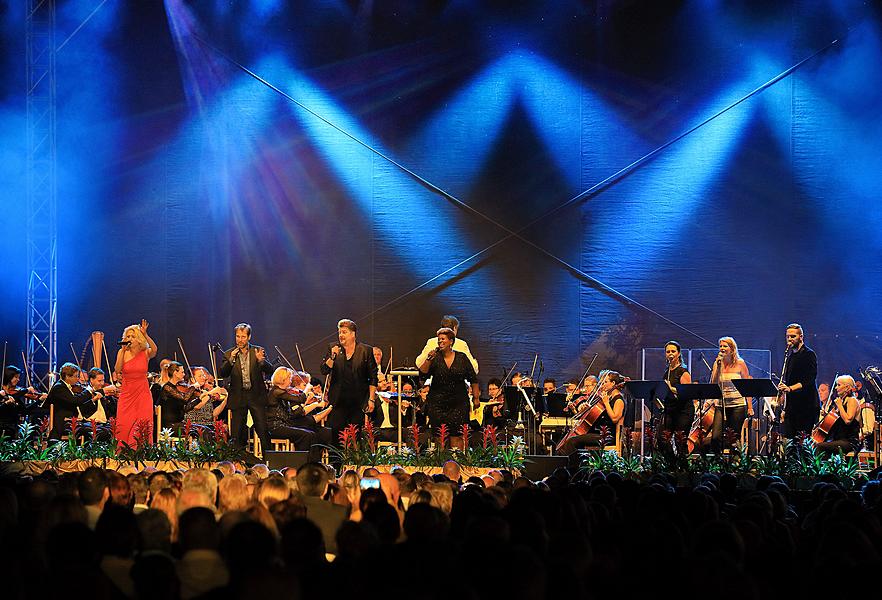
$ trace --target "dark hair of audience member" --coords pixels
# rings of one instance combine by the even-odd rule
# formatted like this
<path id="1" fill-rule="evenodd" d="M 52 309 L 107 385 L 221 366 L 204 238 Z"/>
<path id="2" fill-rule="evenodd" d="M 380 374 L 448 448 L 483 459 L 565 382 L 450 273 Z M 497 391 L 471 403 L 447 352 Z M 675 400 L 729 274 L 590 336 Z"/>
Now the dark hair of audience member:
<path id="1" fill-rule="evenodd" d="M 178 524 L 179 534 L 178 538 L 182 553 L 192 550 L 219 550 L 221 539 L 220 529 L 214 512 L 204 507 L 193 507 L 183 512 L 179 517 Z"/>
<path id="2" fill-rule="evenodd" d="M 359 502 L 359 508 L 363 516 L 368 506 L 375 503 L 389 504 L 385 494 L 381 489 L 375 488 L 369 488 L 361 491 L 361 494 Z"/>
<path id="3" fill-rule="evenodd" d="M 277 543 L 276 538 L 270 530 L 262 524 L 249 518 L 234 525 L 222 543 L 221 549 L 223 555 L 226 559 L 231 581 L 256 571 L 260 571 L 274 563 L 277 555 Z"/>
<path id="4" fill-rule="evenodd" d="M 180 596 L 180 583 L 173 558 L 166 554 L 152 553 L 137 558 L 131 569 L 130 574 L 135 590 L 136 598 L 155 600 L 177 600 Z"/>
<path id="5" fill-rule="evenodd" d="M 134 506 L 134 495 L 130 483 L 127 478 L 115 471 L 108 471 L 107 474 L 110 497 L 108 502 L 130 509 Z"/>
<path id="6" fill-rule="evenodd" d="M 304 503 L 303 498 L 298 492 L 292 492 L 291 496 L 286 500 L 275 503 L 270 507 L 269 511 L 277 527 L 280 531 L 285 524 L 295 519 L 307 517 L 307 509 Z"/>
<path id="7" fill-rule="evenodd" d="M 450 527 L 450 520 L 446 514 L 438 508 L 431 505 L 431 494 L 426 491 L 421 491 L 417 494 L 424 493 L 428 499 L 414 504 L 413 501 L 405 514 L 403 527 L 406 538 L 409 542 L 419 543 L 430 542 L 439 542 L 447 538 Z"/>
<path id="8" fill-rule="evenodd" d="M 99 552 L 104 556 L 113 556 L 123 558 L 131 558 L 140 546 L 140 534 L 134 514 L 129 509 L 113 504 L 107 504 L 98 519 L 95 530 Z"/>
<path id="9" fill-rule="evenodd" d="M 398 512 L 387 502 L 370 502 L 363 511 L 363 521 L 372 525 L 376 530 L 381 542 L 388 544 L 394 544 L 398 539 L 401 532 L 401 526 Z"/>
<path id="10" fill-rule="evenodd" d="M 141 545 L 140 548 L 141 552 L 145 552 L 154 551 L 166 553 L 171 553 L 171 542 L 172 530 L 170 521 L 165 513 L 156 509 L 146 509 L 135 516 L 140 536 Z"/>
<path id="11" fill-rule="evenodd" d="M 80 499 L 84 505 L 95 505 L 100 502 L 108 486 L 108 477 L 103 469 L 96 467 L 87 467 L 80 476 L 78 480 L 78 487 Z"/>
<path id="12" fill-rule="evenodd" d="M 281 531 L 281 554 L 284 562 L 289 568 L 301 573 L 309 573 L 312 568 L 326 564 L 324 539 L 321 531 L 317 525 L 311 521 L 305 519 L 295 519 L 285 524 Z"/>

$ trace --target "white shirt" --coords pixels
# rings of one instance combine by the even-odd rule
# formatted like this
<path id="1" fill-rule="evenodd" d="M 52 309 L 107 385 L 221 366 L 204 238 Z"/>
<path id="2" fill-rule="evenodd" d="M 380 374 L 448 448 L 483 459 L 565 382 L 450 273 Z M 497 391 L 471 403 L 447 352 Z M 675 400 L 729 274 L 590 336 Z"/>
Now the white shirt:
<path id="1" fill-rule="evenodd" d="M 452 346 L 452 349 L 465 354 L 473 366 L 476 374 L 478 373 L 478 362 L 472 355 L 466 341 L 461 338 L 456 337 Z M 424 348 L 416 360 L 416 366 L 419 367 L 427 358 L 429 352 L 438 347 L 437 336 L 428 339 Z"/>

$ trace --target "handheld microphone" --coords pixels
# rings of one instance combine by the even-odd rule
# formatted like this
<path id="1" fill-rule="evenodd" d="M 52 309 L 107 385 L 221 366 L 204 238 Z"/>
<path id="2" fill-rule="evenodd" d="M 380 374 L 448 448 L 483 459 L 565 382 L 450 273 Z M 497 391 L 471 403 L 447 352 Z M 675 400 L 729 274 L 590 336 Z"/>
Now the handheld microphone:
<path id="1" fill-rule="evenodd" d="M 121 347 L 124 346 L 128 346 L 132 343 L 129 341 L 123 340 L 119 340 L 118 342 L 117 340 L 117 345 Z"/>

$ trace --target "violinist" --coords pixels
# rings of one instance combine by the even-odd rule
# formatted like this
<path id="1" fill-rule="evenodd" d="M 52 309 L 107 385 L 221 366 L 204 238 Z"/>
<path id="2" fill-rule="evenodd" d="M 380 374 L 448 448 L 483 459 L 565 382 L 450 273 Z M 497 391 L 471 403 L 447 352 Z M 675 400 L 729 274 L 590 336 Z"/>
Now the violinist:
<path id="1" fill-rule="evenodd" d="M 48 394 L 47 400 L 54 408 L 54 414 L 50 439 L 60 439 L 64 432 L 64 424 L 66 419 L 76 416 L 79 407 L 92 401 L 92 393 L 79 384 L 80 370 L 78 366 L 72 363 L 65 363 L 62 367 L 60 373 L 60 379 L 53 385 Z"/>
<path id="2" fill-rule="evenodd" d="M 383 350 L 379 347 L 373 346 L 373 353 L 374 359 L 377 365 L 377 391 L 381 391 L 386 392 L 390 391 L 391 385 L 391 380 L 385 373 L 383 369 Z"/>
<path id="3" fill-rule="evenodd" d="M 161 419 L 161 428 L 181 429 L 185 420 L 185 413 L 190 411 L 205 398 L 211 397 L 208 392 L 201 390 L 198 386 L 187 384 L 185 380 L 184 366 L 176 361 L 172 361 L 167 368 L 169 379 L 163 386 L 160 395 Z"/>
<path id="4" fill-rule="evenodd" d="M 508 423 L 507 415 L 505 410 L 504 397 L 501 382 L 498 378 L 491 378 L 488 382 L 487 390 L 489 399 L 488 404 L 484 407 L 483 426 L 492 425 L 496 427 L 497 431 L 503 432 L 507 429 Z"/>
<path id="5" fill-rule="evenodd" d="M 41 394 L 32 387 L 25 388 L 18 386 L 21 376 L 21 369 L 12 365 L 7 365 L 3 374 L 2 385 L 0 389 L 0 430 L 11 437 L 16 433 L 27 399 L 38 401 L 46 398 L 46 393 Z"/>
<path id="6" fill-rule="evenodd" d="M 309 449 L 309 462 L 316 462 L 321 460 L 322 445 L 331 445 L 331 429 L 317 425 L 319 420 L 323 420 L 331 411 L 333 407 L 323 400 L 305 403 L 306 395 L 302 390 L 291 387 L 292 379 L 292 371 L 285 367 L 278 367 L 274 372 L 271 379 L 272 384 L 267 397 L 267 420 L 271 438 L 289 439 L 297 449 Z"/>
<path id="7" fill-rule="evenodd" d="M 714 416 L 711 435 L 711 446 L 716 453 L 723 449 L 723 433 L 725 429 L 730 429 L 740 436 L 746 414 L 752 418 L 753 414 L 753 404 L 742 397 L 732 382 L 733 379 L 749 379 L 750 375 L 747 365 L 738 353 L 738 348 L 734 339 L 730 337 L 721 337 L 719 341 L 719 354 L 712 367 L 710 383 L 720 383 L 722 390 L 722 396 L 723 410 L 716 410 Z M 714 404 L 719 406 L 719 400 L 715 400 Z"/>
<path id="8" fill-rule="evenodd" d="M 673 432 L 680 431 L 688 434 L 693 420 L 697 402 L 684 402 L 679 399 L 676 385 L 692 383 L 691 376 L 682 357 L 680 344 L 673 340 L 666 343 L 664 349 L 668 365 L 664 376 L 664 380 L 668 387 L 668 392 L 664 400 L 664 408 L 662 430 Z"/>
<path id="9" fill-rule="evenodd" d="M 832 454 L 839 451 L 845 454 L 854 451 L 858 448 L 858 436 L 860 428 L 860 424 L 857 418 L 859 403 L 855 394 L 856 390 L 855 380 L 849 375 L 840 375 L 834 382 L 835 392 L 828 401 L 821 412 L 821 418 L 815 432 L 824 427 L 824 419 L 829 415 L 839 415 L 829 428 L 822 442 L 816 442 L 816 448 L 820 451 Z"/>
<path id="10" fill-rule="evenodd" d="M 167 369 L 172 360 L 168 358 L 164 358 L 160 360 L 158 373 L 148 373 L 148 377 L 150 381 L 150 387 L 154 405 L 160 405 L 160 396 L 162 388 L 168 380 L 168 376 Z"/>
<path id="11" fill-rule="evenodd" d="M 610 371 L 604 377 L 599 386 L 596 401 L 601 403 L 603 411 L 585 434 L 572 436 L 564 443 L 560 450 L 562 455 L 571 455 L 581 448 L 588 447 L 602 447 L 604 443 L 601 432 L 604 428 L 613 436 L 617 426 L 624 416 L 624 399 L 618 388 L 626 381 L 618 372 Z"/>
<path id="12" fill-rule="evenodd" d="M 810 432 L 815 422 L 820 403 L 817 387 L 817 358 L 815 352 L 804 344 L 804 329 L 797 323 L 788 324 L 785 332 L 788 352 L 785 370 L 778 388 L 785 396 L 785 407 L 783 419 L 783 437 L 794 438 L 799 434 Z"/>
<path id="13" fill-rule="evenodd" d="M 80 412 L 83 417 L 87 419 L 94 419 L 96 422 L 103 423 L 107 422 L 108 417 L 115 414 L 115 401 L 109 399 L 118 395 L 118 386 L 111 385 L 107 385 L 105 381 L 105 374 L 103 370 L 97 367 L 93 367 L 88 372 L 88 387 L 92 393 L 92 402 L 81 407 Z"/>
<path id="14" fill-rule="evenodd" d="M 375 428 L 375 437 L 378 441 L 391 442 L 398 442 L 399 402 L 401 407 L 402 429 L 402 438 L 405 443 L 412 439 L 410 432 L 407 428 L 413 417 L 413 385 L 406 381 L 403 386 L 408 395 L 402 394 L 398 396 L 390 393 L 378 392 L 374 410 L 370 416 Z"/>
<path id="15" fill-rule="evenodd" d="M 228 393 L 224 388 L 210 386 L 207 369 L 198 366 L 192 368 L 193 374 L 193 382 L 190 386 L 198 390 L 199 402 L 184 414 L 184 420 L 210 431 L 213 431 L 215 423 L 226 408 Z"/>
<path id="16" fill-rule="evenodd" d="M 577 414 L 583 410 L 587 405 L 588 399 L 597 387 L 597 376 L 588 374 L 585 378 L 581 387 L 574 383 L 572 396 L 570 394 L 568 384 L 568 394 L 569 400 L 563 411 Z"/>

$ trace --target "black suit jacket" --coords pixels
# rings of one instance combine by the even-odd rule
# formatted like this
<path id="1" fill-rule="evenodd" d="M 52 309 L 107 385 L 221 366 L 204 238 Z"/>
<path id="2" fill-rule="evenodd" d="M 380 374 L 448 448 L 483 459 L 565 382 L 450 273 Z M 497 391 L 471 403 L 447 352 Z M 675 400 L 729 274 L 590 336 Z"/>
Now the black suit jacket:
<path id="1" fill-rule="evenodd" d="M 218 373 L 219 377 L 229 378 L 226 386 L 229 392 L 228 407 L 232 409 L 237 409 L 246 406 L 248 397 L 257 397 L 259 401 L 265 404 L 267 390 L 264 381 L 264 375 L 271 375 L 274 369 L 266 359 L 262 364 L 258 362 L 256 355 L 259 346 L 252 345 L 248 346 L 249 365 L 249 373 L 251 384 L 251 390 L 247 391 L 242 389 L 242 372 L 239 367 L 238 354 L 235 360 L 231 361 L 230 356 L 236 348 L 232 348 L 224 352 L 223 361 Z"/>
<path id="2" fill-rule="evenodd" d="M 53 428 L 50 435 L 53 439 L 57 439 L 63 435 L 64 427 L 64 420 L 77 415 L 77 411 L 78 407 L 91 402 L 91 394 L 87 389 L 78 394 L 74 394 L 63 381 L 58 381 L 53 386 L 48 393 L 47 400 L 54 408 Z"/>
<path id="3" fill-rule="evenodd" d="M 342 524 L 348 519 L 349 511 L 346 507 L 334 504 L 317 497 L 310 497 L 308 496 L 303 498 L 307 511 L 307 518 L 312 521 L 319 527 L 322 532 L 324 540 L 326 552 L 336 554 L 337 550 L 335 538 L 337 531 Z"/>
<path id="4" fill-rule="evenodd" d="M 353 375 L 353 384 L 344 386 L 344 372 L 347 363 L 344 350 L 340 352 L 335 359 L 332 367 L 327 367 L 326 360 L 331 356 L 330 349 L 321 365 L 321 371 L 324 376 L 331 372 L 331 382 L 328 394 L 329 402 L 335 407 L 328 417 L 332 428 L 338 427 L 347 423 L 360 423 L 360 414 L 365 408 L 369 399 L 370 386 L 377 386 L 377 366 L 374 358 L 372 346 L 361 343 L 357 343 L 350 361 Z"/>

